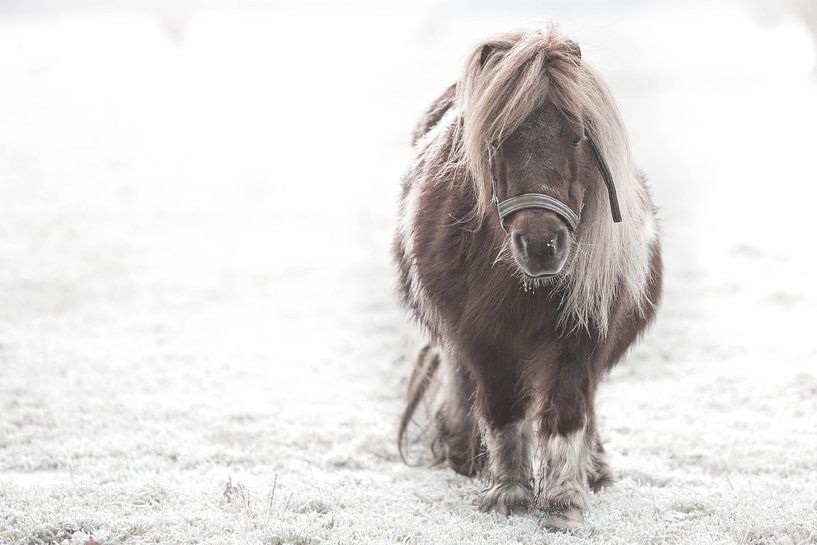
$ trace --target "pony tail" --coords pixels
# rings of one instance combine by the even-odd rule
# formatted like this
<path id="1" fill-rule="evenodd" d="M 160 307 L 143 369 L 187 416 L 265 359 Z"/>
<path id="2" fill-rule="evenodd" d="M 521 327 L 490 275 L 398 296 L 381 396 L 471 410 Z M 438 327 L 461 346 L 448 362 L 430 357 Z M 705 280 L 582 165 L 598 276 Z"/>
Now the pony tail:
<path id="1" fill-rule="evenodd" d="M 430 344 L 424 346 L 418 355 L 416 363 L 408 382 L 406 407 L 401 416 L 399 424 L 397 445 L 399 454 L 403 462 L 410 466 L 406 454 L 408 443 L 406 432 L 419 404 L 426 394 L 440 364 L 440 356 Z"/>

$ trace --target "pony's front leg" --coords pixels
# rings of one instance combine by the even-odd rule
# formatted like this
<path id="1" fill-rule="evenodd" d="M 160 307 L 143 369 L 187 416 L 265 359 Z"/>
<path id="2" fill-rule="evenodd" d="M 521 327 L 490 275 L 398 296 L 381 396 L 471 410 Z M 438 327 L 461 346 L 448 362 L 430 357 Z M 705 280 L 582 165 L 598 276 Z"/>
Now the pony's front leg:
<path id="1" fill-rule="evenodd" d="M 539 415 L 538 444 L 541 465 L 539 469 L 536 506 L 540 511 L 540 525 L 547 528 L 563 530 L 574 529 L 582 524 L 588 501 L 589 483 L 594 477 L 592 442 L 597 439 L 592 424 L 592 405 L 595 387 L 586 367 L 578 362 L 564 361 L 549 378 Z"/>
<path id="2" fill-rule="evenodd" d="M 480 424 L 484 441 L 488 456 L 488 478 L 489 486 L 478 495 L 478 503 L 479 509 L 485 512 L 495 509 L 501 514 L 507 516 L 514 512 L 527 511 L 531 504 L 532 496 L 531 430 L 529 422 L 525 418 L 526 399 L 518 394 L 518 378 L 507 375 L 500 376 L 483 374 L 477 384 L 478 406 L 481 415 Z"/>

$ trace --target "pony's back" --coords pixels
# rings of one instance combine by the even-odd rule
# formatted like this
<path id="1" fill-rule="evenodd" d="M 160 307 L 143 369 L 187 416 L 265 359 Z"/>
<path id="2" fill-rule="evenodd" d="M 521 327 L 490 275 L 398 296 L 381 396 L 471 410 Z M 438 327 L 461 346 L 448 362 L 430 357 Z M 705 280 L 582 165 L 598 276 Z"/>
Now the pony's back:
<path id="1" fill-rule="evenodd" d="M 411 142 L 412 146 L 416 145 L 419 140 L 433 127 L 438 123 L 449 109 L 453 106 L 456 96 L 456 84 L 452 84 L 428 108 L 413 130 Z"/>

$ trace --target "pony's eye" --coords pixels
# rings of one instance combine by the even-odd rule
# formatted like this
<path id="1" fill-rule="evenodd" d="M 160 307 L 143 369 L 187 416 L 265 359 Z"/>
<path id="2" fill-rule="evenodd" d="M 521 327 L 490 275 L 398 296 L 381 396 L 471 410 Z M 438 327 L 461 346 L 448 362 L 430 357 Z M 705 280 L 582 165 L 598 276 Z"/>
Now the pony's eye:
<path id="1" fill-rule="evenodd" d="M 576 136 L 571 142 L 574 147 L 578 147 L 582 141 L 583 137 L 580 135 L 578 136 Z"/>

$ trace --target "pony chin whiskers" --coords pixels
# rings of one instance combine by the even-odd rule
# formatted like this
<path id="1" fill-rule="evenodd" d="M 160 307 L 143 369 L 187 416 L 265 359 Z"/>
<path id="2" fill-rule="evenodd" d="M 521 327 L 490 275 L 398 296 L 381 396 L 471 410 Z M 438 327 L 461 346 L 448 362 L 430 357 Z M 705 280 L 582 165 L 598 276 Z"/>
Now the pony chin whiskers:
<path id="1" fill-rule="evenodd" d="M 515 276 L 520 283 L 523 291 L 533 293 L 538 289 L 551 285 L 560 283 L 563 272 L 558 273 L 552 276 L 542 277 L 530 277 L 517 267 L 515 272 Z"/>
<path id="2" fill-rule="evenodd" d="M 490 268 L 492 268 L 498 263 L 503 261 L 510 263 L 514 265 L 514 269 L 519 269 L 515 265 L 515 261 L 512 256 L 511 249 L 510 241 L 506 238 L 503 243 L 496 257 L 492 263 Z"/>

